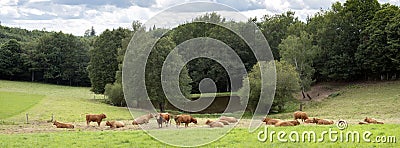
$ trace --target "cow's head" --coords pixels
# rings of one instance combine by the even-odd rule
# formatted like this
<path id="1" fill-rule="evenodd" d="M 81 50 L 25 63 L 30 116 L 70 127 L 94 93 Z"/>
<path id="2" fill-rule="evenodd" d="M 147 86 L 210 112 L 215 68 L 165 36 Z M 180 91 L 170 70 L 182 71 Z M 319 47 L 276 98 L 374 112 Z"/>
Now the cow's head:
<path id="1" fill-rule="evenodd" d="M 111 126 L 111 124 L 108 120 L 106 123 L 106 126 Z"/>

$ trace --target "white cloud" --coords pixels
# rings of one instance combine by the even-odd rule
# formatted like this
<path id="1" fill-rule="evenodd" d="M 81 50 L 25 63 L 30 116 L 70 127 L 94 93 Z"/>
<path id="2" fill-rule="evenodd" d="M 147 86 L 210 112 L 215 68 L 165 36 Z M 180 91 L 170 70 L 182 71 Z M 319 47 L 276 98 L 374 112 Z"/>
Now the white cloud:
<path id="1" fill-rule="evenodd" d="M 0 10 L 0 15 L 3 17 L 7 18 L 16 19 L 20 18 L 21 15 L 19 14 L 18 10 L 15 9 L 15 7 L 9 6 L 2 6 L 2 8 Z"/>
<path id="2" fill-rule="evenodd" d="M 21 15 L 28 16 L 31 14 L 36 15 L 41 15 L 46 14 L 45 12 L 37 9 L 26 8 L 25 8 L 18 9 L 21 11 L 19 12 L 23 14 Z"/>
<path id="3" fill-rule="evenodd" d="M 400 6 L 400 0 L 377 0 L 381 3 L 388 3 L 393 4 L 399 6 Z"/>
<path id="4" fill-rule="evenodd" d="M 1 6 L 8 6 L 17 5 L 18 4 L 18 0 L 1 0 L 0 3 Z"/>
<path id="5" fill-rule="evenodd" d="M 318 12 L 320 8 L 325 9 L 329 9 L 332 3 L 338 1 L 343 2 L 346 0 L 183 0 L 134 0 L 112 1 L 102 0 L 94 1 L 76 0 L 78 1 L 60 0 L 0 0 L 0 16 L 2 24 L 29 29 L 41 29 L 45 28 L 49 31 L 57 31 L 61 30 L 67 33 L 71 33 L 75 35 L 83 35 L 84 31 L 93 25 L 98 34 L 108 28 L 110 29 L 120 27 L 130 27 L 132 21 L 138 20 L 144 23 L 159 12 L 169 7 L 186 2 L 202 1 L 213 2 L 218 2 L 232 7 L 241 11 L 242 14 L 248 17 L 252 17 L 256 16 L 259 18 L 267 14 L 271 15 L 284 12 L 289 10 L 295 12 L 295 16 L 304 21 L 307 17 Z M 377 0 L 381 3 L 389 3 L 400 6 L 400 0 Z"/>
<path id="6" fill-rule="evenodd" d="M 266 9 L 273 12 L 279 13 L 289 10 L 290 3 L 289 5 L 288 1 L 284 0 L 266 0 L 265 3 Z"/>

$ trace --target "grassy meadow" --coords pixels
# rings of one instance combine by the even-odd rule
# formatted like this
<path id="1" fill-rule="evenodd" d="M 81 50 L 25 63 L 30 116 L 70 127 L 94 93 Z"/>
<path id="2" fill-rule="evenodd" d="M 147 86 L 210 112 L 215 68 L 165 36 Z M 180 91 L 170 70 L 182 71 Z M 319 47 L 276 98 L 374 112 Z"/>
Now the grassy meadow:
<path id="1" fill-rule="evenodd" d="M 24 93 L 12 92 L 0 92 L 0 103 L 1 101 L 0 108 L 1 108 L 0 113 L 0 119 L 11 117 L 15 115 L 19 114 L 35 105 L 41 101 L 44 96 L 45 95 L 36 95 Z"/>
<path id="2" fill-rule="evenodd" d="M 90 88 L 84 87 L 74 87 L 64 86 L 45 84 L 25 82 L 4 81 L 0 79 L 0 92 L 5 93 L 24 93 L 32 95 L 25 99 L 28 100 L 34 99 L 37 96 L 43 96 L 40 102 L 26 110 L 9 118 L 3 119 L 0 118 L 0 120 L 11 121 L 18 123 L 25 123 L 25 114 L 28 113 L 31 121 L 45 121 L 51 119 L 53 113 L 56 120 L 72 122 L 85 122 L 84 115 L 88 113 L 93 113 L 95 114 L 104 113 L 108 115 L 110 120 L 128 119 L 132 119 L 130 112 L 125 107 L 116 107 L 101 103 L 102 96 L 96 96 L 94 100 L 94 94 L 90 92 Z M 17 110 L 22 110 L 16 108 L 22 108 L 21 104 L 14 108 Z M 10 101 L 2 100 L 2 104 Z"/>
<path id="3" fill-rule="evenodd" d="M 320 142 L 322 132 L 330 129 L 339 133 L 341 131 L 337 129 L 335 125 L 327 126 L 311 126 L 303 125 L 292 127 L 268 127 L 268 134 L 272 131 L 279 132 L 285 132 L 288 134 L 293 131 L 297 131 L 300 135 L 305 131 L 314 131 L 316 134 L 316 142 L 313 141 L 313 137 L 309 142 L 307 138 L 302 143 L 302 138 L 299 138 L 299 142 L 282 142 L 278 141 L 276 134 L 272 140 L 268 137 L 266 141 L 264 142 L 258 140 L 258 133 L 264 131 L 264 126 L 260 128 L 255 132 L 249 133 L 246 128 L 236 128 L 220 139 L 216 141 L 202 146 L 203 147 L 265 147 L 269 146 L 282 147 L 365 147 L 399 147 L 400 145 L 397 139 L 389 141 L 387 139 L 385 143 L 376 141 L 376 136 L 386 136 L 384 137 L 395 136 L 399 138 L 400 130 L 397 125 L 391 124 L 387 124 L 383 125 L 354 125 L 343 131 L 343 139 L 341 142 L 339 134 L 333 136 L 332 140 L 337 136 L 336 142 L 330 140 L 328 135 L 324 135 L 324 140 Z M 14 134 L 8 135 L 4 134 L 0 134 L 0 147 L 24 147 L 28 145 L 34 145 L 38 147 L 62 147 L 66 146 L 71 147 L 95 147 L 99 146 L 104 147 L 174 147 L 160 142 L 148 135 L 143 131 L 139 130 L 131 131 L 114 131 L 110 130 L 93 132 L 72 132 L 65 130 L 60 132 L 46 133 L 38 133 Z M 163 133 L 173 135 L 182 132 L 190 133 L 194 135 L 198 134 L 202 134 L 202 131 L 210 129 L 193 129 L 170 130 Z M 345 141 L 346 133 L 356 131 L 360 133 L 360 142 L 358 142 L 356 138 L 352 141 L 352 136 L 348 136 L 350 141 Z M 183 141 L 198 140 L 195 135 L 190 137 L 180 137 L 180 139 L 172 139 L 175 140 Z M 371 136 L 365 138 L 371 141 L 369 142 L 364 141 L 362 135 L 367 131 L 371 132 Z M 213 129 L 216 134 L 223 129 Z M 287 136 L 282 139 L 290 140 Z"/>
<path id="4" fill-rule="evenodd" d="M 138 130 L 131 125 L 127 129 L 119 130 L 103 127 L 85 127 L 84 113 L 104 113 L 108 116 L 106 120 L 118 120 L 131 121 L 132 117 L 129 111 L 123 107 L 115 107 L 102 103 L 103 96 L 93 94 L 88 90 L 91 88 L 62 86 L 36 83 L 6 81 L 0 80 L 0 107 L 4 109 L 0 113 L 0 147 L 26 147 L 32 145 L 36 147 L 90 147 L 94 146 L 109 147 L 173 147 L 155 139 L 142 130 Z M 247 127 L 249 119 L 245 119 L 226 135 L 214 142 L 204 145 L 204 147 L 265 147 L 269 146 L 288 147 L 400 147 L 398 140 L 400 136 L 400 80 L 391 82 L 365 83 L 343 86 L 335 97 L 317 101 L 310 101 L 305 104 L 304 109 L 310 116 L 331 119 L 335 121 L 342 119 L 346 120 L 351 124 L 342 132 L 355 131 L 362 133 L 368 131 L 373 134 L 369 137 L 373 142 L 377 136 L 394 136 L 398 139 L 393 143 L 364 142 L 361 138 L 359 142 L 332 142 L 328 139 L 321 142 L 279 142 L 275 134 L 274 141 L 259 142 L 257 137 L 259 132 L 264 131 L 264 125 L 254 132 L 249 134 Z M 207 118 L 216 118 L 213 114 L 205 116 L 200 116 L 199 123 L 195 128 L 183 128 L 151 129 L 149 133 L 164 135 L 168 143 L 171 143 L 206 140 L 198 138 L 207 135 L 215 135 L 223 133 L 227 129 L 208 129 L 204 123 Z M 276 127 L 268 126 L 268 131 L 283 132 L 289 133 L 293 131 L 300 133 L 307 131 L 314 131 L 319 137 L 322 132 L 330 129 L 340 132 L 336 125 L 323 126 L 309 125 L 302 125 L 293 127 Z M 56 120 L 78 124 L 74 130 L 58 129 L 45 121 L 50 119 L 53 113 Z M 383 125 L 360 125 L 354 124 L 367 116 L 375 118 L 386 123 Z M 270 115 L 270 117 L 284 119 L 292 119 L 292 112 Z M 30 121 L 43 122 L 38 126 L 25 123 L 25 113 L 29 113 Z M 326 134 L 324 138 L 328 138 Z"/>
<path id="5" fill-rule="evenodd" d="M 314 101 L 308 102 L 304 105 L 303 111 L 307 112 L 309 116 L 314 117 L 318 117 L 330 119 L 335 120 L 343 119 L 353 123 L 363 120 L 366 116 L 371 117 L 388 122 L 400 124 L 400 81 L 393 81 L 391 82 L 369 83 L 354 84 L 352 85 L 343 86 L 338 93 L 338 96 L 334 97 L 329 97 L 321 101 Z M 271 115 L 271 117 L 289 119 L 293 117 L 292 112 L 287 113 Z"/>

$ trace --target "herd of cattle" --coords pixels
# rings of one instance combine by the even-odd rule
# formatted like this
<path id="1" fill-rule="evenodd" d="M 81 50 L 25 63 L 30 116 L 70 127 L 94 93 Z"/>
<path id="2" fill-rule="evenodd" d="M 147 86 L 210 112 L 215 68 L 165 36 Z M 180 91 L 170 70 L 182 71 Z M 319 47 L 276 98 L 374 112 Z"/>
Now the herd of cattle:
<path id="1" fill-rule="evenodd" d="M 184 114 L 173 116 L 168 113 L 162 113 L 154 114 L 151 113 L 138 117 L 133 120 L 132 125 L 140 125 L 149 123 L 150 119 L 155 117 L 157 121 L 159 128 L 162 128 L 163 123 L 167 126 L 171 124 L 173 118 L 176 124 L 176 127 L 179 127 L 183 123 L 185 127 L 188 127 L 189 123 L 192 123 L 197 124 L 197 119 L 193 117 L 190 115 Z M 217 121 L 213 121 L 207 120 L 206 124 L 210 126 L 211 127 L 223 127 L 223 125 L 228 125 L 231 123 L 235 123 L 239 121 L 236 118 L 232 117 L 221 116 Z M 87 115 L 86 116 L 86 123 L 88 127 L 90 123 L 91 122 L 96 122 L 99 127 L 101 123 L 107 116 L 104 114 L 89 114 Z M 118 128 L 125 127 L 124 123 L 120 121 L 106 121 L 106 126 L 110 126 L 110 128 Z M 66 123 L 62 123 L 57 121 L 54 121 L 53 125 L 54 125 L 58 128 L 74 128 L 74 125 Z"/>
<path id="2" fill-rule="evenodd" d="M 334 122 L 333 120 L 323 119 L 315 117 L 308 117 L 307 113 L 305 112 L 299 111 L 295 111 L 293 117 L 294 115 L 294 120 L 287 121 L 279 120 L 281 119 L 263 118 L 262 121 L 264 122 L 268 125 L 281 126 L 295 126 L 300 124 L 301 123 L 297 120 L 300 119 L 303 123 L 307 124 L 311 124 L 328 125 L 334 124 Z M 367 117 L 363 120 L 365 121 L 360 121 L 359 124 L 385 124 L 382 122 L 376 120 L 376 119 Z"/>
<path id="3" fill-rule="evenodd" d="M 190 115 L 184 114 L 173 116 L 168 113 L 162 113 L 154 114 L 150 113 L 139 117 L 133 120 L 132 125 L 136 125 L 147 124 L 151 118 L 156 118 L 159 128 L 162 128 L 163 123 L 167 126 L 171 124 L 173 118 L 176 124 L 176 127 L 179 127 L 183 123 L 186 128 L 191 123 L 197 124 L 197 119 Z M 300 124 L 299 119 L 304 123 L 309 124 L 329 125 L 334 124 L 333 120 L 322 119 L 315 117 L 308 117 L 307 112 L 297 111 L 293 115 L 295 120 L 285 121 L 279 119 L 265 118 L 261 120 L 268 125 L 281 126 L 295 126 Z M 215 121 L 208 120 L 204 123 L 212 128 L 215 127 L 224 127 L 224 125 L 228 125 L 239 121 L 234 117 L 230 117 L 222 116 Z M 103 119 L 107 118 L 105 114 L 87 114 L 86 117 L 86 123 L 88 127 L 91 122 L 97 122 L 99 127 Z M 118 121 L 106 121 L 106 126 L 110 126 L 110 128 L 120 128 L 125 126 L 124 122 Z M 383 124 L 383 122 L 380 122 L 375 119 L 366 117 L 363 121 L 359 122 L 359 124 Z M 65 123 L 57 122 L 59 121 L 54 121 L 54 125 L 58 128 L 74 128 L 74 125 Z"/>

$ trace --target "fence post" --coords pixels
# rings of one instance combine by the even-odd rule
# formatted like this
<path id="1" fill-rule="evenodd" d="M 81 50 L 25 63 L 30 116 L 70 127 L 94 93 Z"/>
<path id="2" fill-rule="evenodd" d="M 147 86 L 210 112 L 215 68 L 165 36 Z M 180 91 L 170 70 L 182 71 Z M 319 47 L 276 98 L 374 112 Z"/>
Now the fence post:
<path id="1" fill-rule="evenodd" d="M 29 116 L 28 118 L 29 114 L 27 112 L 26 115 L 26 124 L 29 124 Z"/>
<path id="2" fill-rule="evenodd" d="M 299 110 L 302 111 L 303 107 L 303 105 L 304 104 L 300 103 L 300 107 Z"/>

